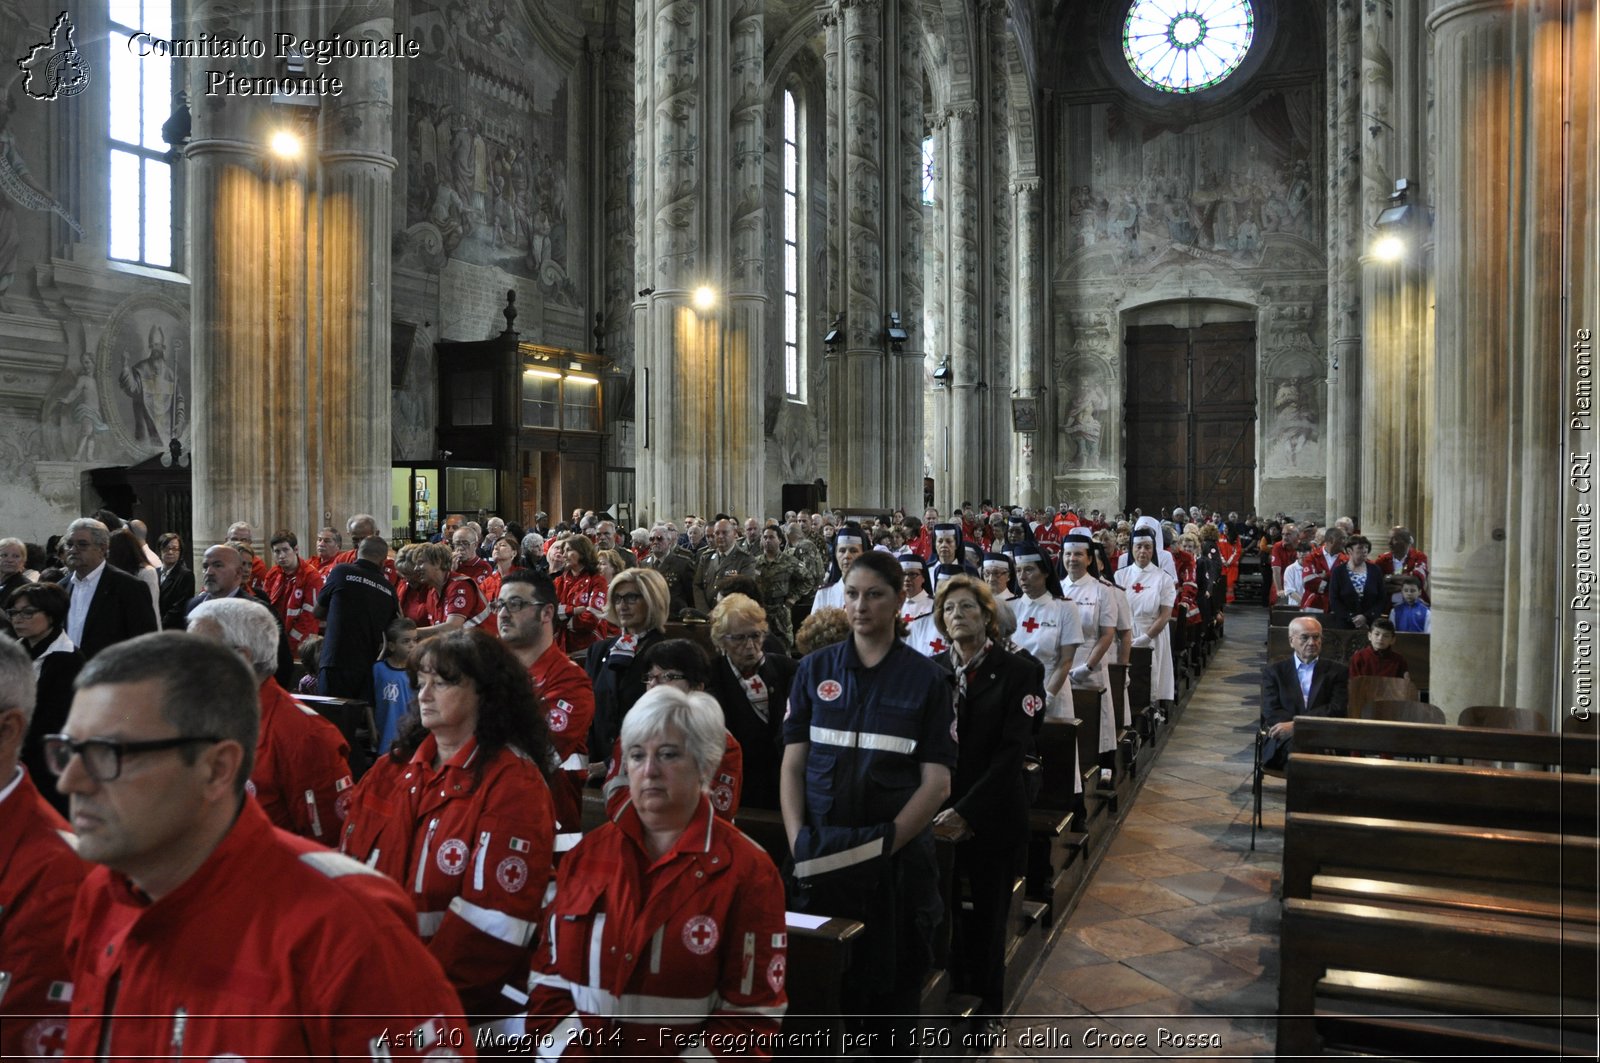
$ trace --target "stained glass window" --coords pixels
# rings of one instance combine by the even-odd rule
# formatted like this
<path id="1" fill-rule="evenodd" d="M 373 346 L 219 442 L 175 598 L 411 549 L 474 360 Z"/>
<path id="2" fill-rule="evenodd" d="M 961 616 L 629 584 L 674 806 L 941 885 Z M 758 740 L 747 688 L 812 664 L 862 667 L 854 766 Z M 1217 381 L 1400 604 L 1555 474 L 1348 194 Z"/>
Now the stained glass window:
<path id="1" fill-rule="evenodd" d="M 1248 52 L 1254 35 L 1254 13 L 1249 0 L 1134 0 L 1123 29 L 1123 51 L 1130 68 L 1141 81 L 1163 92 L 1192 93 L 1215 86 L 1237 70 Z"/>
<path id="2" fill-rule="evenodd" d="M 801 164 L 797 104 L 793 91 L 785 91 L 783 97 L 783 153 L 782 164 L 784 199 L 784 300 L 783 305 L 785 394 L 790 400 L 801 400 L 803 371 L 800 340 L 801 303 L 800 280 L 800 223 L 801 213 L 800 190 Z"/>
<path id="3" fill-rule="evenodd" d="M 923 138 L 922 147 L 922 204 L 927 205 L 933 204 L 935 192 L 935 174 L 934 139 L 931 135 Z"/>

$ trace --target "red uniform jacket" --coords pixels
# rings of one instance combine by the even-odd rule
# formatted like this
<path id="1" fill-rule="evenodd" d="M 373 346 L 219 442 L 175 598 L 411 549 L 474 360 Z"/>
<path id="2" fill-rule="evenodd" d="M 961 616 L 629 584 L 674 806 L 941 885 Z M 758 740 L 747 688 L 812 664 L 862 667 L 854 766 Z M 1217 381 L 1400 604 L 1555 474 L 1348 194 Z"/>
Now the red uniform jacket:
<path id="1" fill-rule="evenodd" d="M 606 604 L 607 579 L 599 573 L 575 576 L 564 573 L 554 580 L 558 601 L 561 606 L 561 621 L 558 627 L 558 645 L 568 654 L 583 651 L 600 638 L 601 618 L 590 612 L 589 608 L 604 611 Z"/>
<path id="2" fill-rule="evenodd" d="M 743 780 L 743 748 L 730 731 L 726 735 L 725 752 L 710 785 L 708 797 L 718 815 L 731 823 L 740 808 Z M 604 783 L 605 804 L 607 816 L 614 818 L 631 799 L 620 739 L 614 743 L 610 764 Z"/>
<path id="3" fill-rule="evenodd" d="M 1373 563 L 1384 577 L 1399 574 L 1414 574 L 1422 581 L 1422 600 L 1430 601 L 1427 579 L 1429 564 L 1427 555 L 1415 549 L 1411 549 L 1397 568 L 1393 551 L 1386 551 L 1377 556 Z"/>
<path id="4" fill-rule="evenodd" d="M 349 747 L 337 727 L 284 691 L 271 676 L 259 688 L 261 719 L 258 746 L 249 786 L 273 825 L 331 847 L 337 844 L 344 811 L 353 782 L 347 758 Z"/>
<path id="5" fill-rule="evenodd" d="M 79 892 L 67 945 L 75 981 L 66 1052 L 77 1058 L 267 1058 L 275 1056 L 376 1059 L 381 1048 L 395 1057 L 420 1058 L 440 1044 L 466 1043 L 458 1052 L 470 1056 L 471 1038 L 460 1016 L 460 1003 L 439 966 L 415 936 L 404 896 L 391 882 L 336 853 L 273 828 L 257 805 L 247 800 L 228 834 L 195 873 L 171 893 L 152 903 L 122 875 L 96 866 Z"/>
<path id="6" fill-rule="evenodd" d="M 560 760 L 560 770 L 549 784 L 559 832 L 566 835 L 582 834 L 582 792 L 587 780 L 589 763 L 587 741 L 595 710 L 594 690 L 587 673 L 552 643 L 529 669 L 530 677 L 543 702 L 550 741 Z"/>
<path id="7" fill-rule="evenodd" d="M 432 623 L 430 601 L 433 590 L 423 582 L 412 583 L 403 579 L 397 591 L 398 604 L 400 612 L 420 627 L 428 626 Z"/>
<path id="8" fill-rule="evenodd" d="M 71 978 L 64 950 L 74 899 L 90 866 L 78 859 L 68 824 L 39 793 L 28 774 L 19 767 L 14 787 L 0 805 L 0 971 L 10 979 L 0 1006 L 0 1056 L 12 1060 L 60 1055 L 66 1043 Z"/>
<path id="9" fill-rule="evenodd" d="M 762 848 L 712 813 L 704 797 L 694 817 L 670 852 L 652 864 L 644 850 L 642 824 L 630 804 L 611 822 L 591 832 L 560 865 L 554 898 L 545 910 L 542 939 L 534 962 L 527 1030 L 554 1039 L 551 1055 L 677 1057 L 704 1035 L 702 1049 L 718 1059 L 768 1058 L 785 1009 L 786 937 L 784 892 L 778 871 Z"/>
<path id="10" fill-rule="evenodd" d="M 474 739 L 437 770 L 431 767 L 438 745 L 430 734 L 407 762 L 381 757 L 355 789 L 340 849 L 402 884 L 414 901 L 416 925 L 472 1015 L 504 1014 L 510 1007 L 499 991 L 508 980 L 520 985 L 551 867 L 554 821 L 549 792 L 538 767 L 529 758 L 504 748 L 485 766 L 480 782 L 473 771 L 479 747 Z"/>
<path id="11" fill-rule="evenodd" d="M 1187 625 L 1200 625 L 1202 619 L 1198 603 L 1198 588 L 1196 562 L 1194 555 L 1180 548 L 1174 547 L 1169 549 L 1178 578 L 1177 603 L 1185 606 L 1186 610 L 1185 620 Z"/>
<path id="12" fill-rule="evenodd" d="M 455 574 L 465 576 L 472 579 L 479 587 L 486 598 L 493 597 L 485 587 L 485 582 L 495 571 L 494 566 L 486 560 L 474 556 L 454 566 L 453 570 Z"/>
<path id="13" fill-rule="evenodd" d="M 268 570 L 265 582 L 265 592 L 273 609 L 284 626 L 292 652 L 298 657 L 299 646 L 305 638 L 319 633 L 320 625 L 313 612 L 316 597 L 323 585 L 322 574 L 303 559 L 292 574 L 286 573 L 281 567 L 275 566 Z"/>
<path id="14" fill-rule="evenodd" d="M 443 588 L 430 590 L 429 599 L 429 625 L 436 625 L 444 622 L 449 616 L 458 615 L 463 616 L 465 629 L 485 624 L 492 615 L 480 590 L 470 578 L 451 573 Z M 497 627 L 487 628 L 492 634 Z"/>

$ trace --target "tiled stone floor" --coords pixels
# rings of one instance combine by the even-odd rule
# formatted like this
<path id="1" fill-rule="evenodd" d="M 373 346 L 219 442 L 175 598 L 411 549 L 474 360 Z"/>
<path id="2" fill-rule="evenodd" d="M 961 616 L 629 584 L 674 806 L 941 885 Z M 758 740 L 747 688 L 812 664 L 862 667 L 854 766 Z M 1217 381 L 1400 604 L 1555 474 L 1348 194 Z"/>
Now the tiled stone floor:
<path id="1" fill-rule="evenodd" d="M 1274 897 L 1282 852 L 1282 791 L 1269 782 L 1265 828 L 1251 853 L 1249 804 L 1259 669 L 1265 662 L 1266 610 L 1241 606 L 1228 613 L 1227 634 L 1057 942 L 1042 963 L 1030 990 L 1006 1025 L 1006 1045 L 992 1056 L 1074 1058 L 1207 1056 L 1208 1058 L 1272 1056 L 1277 992 L 1279 903 Z M 1186 1034 L 1213 1043 L 1183 1044 Z"/>

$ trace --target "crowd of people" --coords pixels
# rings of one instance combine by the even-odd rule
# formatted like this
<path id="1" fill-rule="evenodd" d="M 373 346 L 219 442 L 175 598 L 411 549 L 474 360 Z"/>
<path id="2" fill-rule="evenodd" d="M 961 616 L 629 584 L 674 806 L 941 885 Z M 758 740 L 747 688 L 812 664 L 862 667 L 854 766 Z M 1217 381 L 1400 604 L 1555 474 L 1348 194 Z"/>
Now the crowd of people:
<path id="1" fill-rule="evenodd" d="M 1325 529 L 1184 508 L 1161 516 L 983 506 L 921 516 L 793 512 L 780 519 L 687 516 L 622 533 L 608 514 L 579 511 L 557 526 L 450 517 L 436 541 L 391 546 L 367 513 L 316 531 L 308 555 L 291 529 L 267 535 L 268 565 L 252 524 L 238 521 L 189 568 L 197 546 L 101 511 L 42 546 L 0 538 L 0 783 L 0 1016 L 6 1055 L 471 1053 L 473 1028 L 536 1037 L 570 1054 L 659 1053 L 678 1035 L 713 1033 L 712 1055 L 769 1055 L 785 1006 L 785 909 L 859 918 L 869 927 L 847 977 L 847 994 L 868 1026 L 914 1015 L 943 911 L 932 854 L 935 825 L 960 837 L 956 867 L 973 902 L 954 928 L 955 970 L 992 1023 L 1002 1011 L 1006 910 L 1028 839 L 1023 764 L 1042 721 L 1099 705 L 1102 765 L 1109 771 L 1118 730 L 1110 667 L 1149 647 L 1156 707 L 1174 699 L 1174 631 L 1220 622 L 1244 557 L 1261 558 L 1266 596 L 1371 633 L 1374 675 L 1393 669 L 1393 631 L 1427 630 L 1426 559 L 1400 527 L 1381 556 L 1343 522 Z M 793 859 L 783 868 L 730 825 L 741 806 L 780 812 Z M 330 698 L 371 706 L 365 751 L 316 710 Z M 582 830 L 586 787 L 605 803 L 604 826 Z"/>

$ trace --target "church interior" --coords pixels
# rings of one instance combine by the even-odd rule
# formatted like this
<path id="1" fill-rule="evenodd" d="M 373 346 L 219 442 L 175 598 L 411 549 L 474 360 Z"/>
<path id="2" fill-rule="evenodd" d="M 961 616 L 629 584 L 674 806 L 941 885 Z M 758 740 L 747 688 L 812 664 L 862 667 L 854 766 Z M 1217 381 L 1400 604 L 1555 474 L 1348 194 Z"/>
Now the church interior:
<path id="1" fill-rule="evenodd" d="M 197 553 L 239 519 L 301 536 L 369 511 L 396 541 L 427 539 L 451 512 L 520 520 L 605 507 L 628 529 L 691 513 L 765 517 L 822 505 L 852 514 L 993 504 L 1155 513 L 1180 505 L 1328 522 L 1347 515 L 1376 542 L 1404 524 L 1432 560 L 1432 702 L 1536 707 L 1553 720 L 1594 712 L 1595 543 L 1592 331 L 1600 321 L 1600 27 L 1593 0 L 385 0 L 291 4 L 0 0 L 0 32 L 19 60 L 0 105 L 0 530 L 39 543 L 82 514 L 137 505 L 152 534 L 179 529 Z"/>

